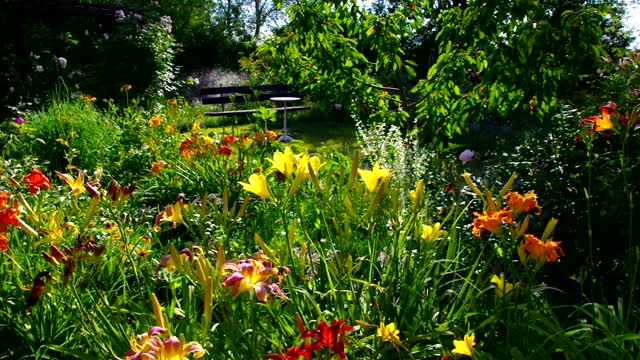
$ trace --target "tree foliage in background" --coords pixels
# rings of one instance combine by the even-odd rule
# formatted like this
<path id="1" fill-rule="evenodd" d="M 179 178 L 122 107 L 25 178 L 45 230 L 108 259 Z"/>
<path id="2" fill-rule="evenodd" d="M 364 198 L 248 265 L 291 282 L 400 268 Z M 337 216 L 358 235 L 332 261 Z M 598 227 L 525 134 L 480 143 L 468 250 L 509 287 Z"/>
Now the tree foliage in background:
<path id="1" fill-rule="evenodd" d="M 571 100 L 587 89 L 603 58 L 607 57 L 606 45 L 613 49 L 614 45 L 606 42 L 605 31 L 613 31 L 605 27 L 609 17 L 615 16 L 620 9 L 601 4 L 594 5 L 589 2 L 525 1 L 507 2 L 492 1 L 483 3 L 470 2 L 466 8 L 452 8 L 442 14 L 443 27 L 438 36 L 440 53 L 437 61 L 414 91 L 423 98 L 417 111 L 427 127 L 447 137 L 459 133 L 470 120 L 483 121 L 489 116 L 498 116 L 516 125 L 548 122 L 556 111 L 560 100 Z"/>
<path id="2" fill-rule="evenodd" d="M 313 99 L 315 103 L 330 109 L 336 103 L 353 112 L 359 111 L 368 114 L 381 114 L 379 110 L 401 110 L 401 105 L 406 102 L 406 92 L 393 92 L 389 87 L 404 89 L 404 82 L 414 74 L 414 63 L 408 60 L 402 47 L 402 39 L 407 38 L 412 31 L 420 27 L 423 18 L 415 6 L 403 8 L 390 14 L 380 15 L 366 12 L 353 1 L 330 1 L 304 0 L 288 7 L 286 11 L 290 21 L 278 35 L 264 43 L 258 50 L 259 56 L 266 58 L 270 68 L 285 82 L 298 86 Z M 406 111 L 385 112 L 388 121 L 395 117 L 398 122 L 406 122 Z"/>
<path id="3" fill-rule="evenodd" d="M 307 0 L 288 7 L 289 23 L 279 35 L 262 46 L 258 53 L 270 60 L 270 64 L 287 82 L 301 86 L 317 102 L 330 106 L 334 102 L 354 105 L 352 109 L 367 112 L 372 121 L 382 120 L 406 124 L 417 116 L 421 130 L 445 140 L 463 132 L 472 121 L 484 121 L 489 117 L 497 117 L 517 126 L 548 122 L 561 101 L 571 101 L 587 89 L 604 57 L 618 54 L 630 41 L 620 27 L 621 6 L 619 1 L 592 2 L 588 1 L 436 1 L 394 1 L 378 5 L 368 12 L 352 1 L 323 2 Z M 438 47 L 438 53 L 434 54 L 434 39 Z M 398 92 L 388 91 L 385 87 L 397 88 Z M 415 74 L 424 74 L 423 78 L 414 78 Z"/>
<path id="4" fill-rule="evenodd" d="M 184 72 L 217 66 L 237 69 L 239 59 L 249 53 L 256 46 L 244 27 L 244 14 L 239 3 L 228 1 L 235 7 L 225 12 L 221 4 L 203 0 L 189 1 L 140 1 L 136 0 L 114 1 L 53 2 L 45 6 L 38 1 L 0 1 L 0 25 L 5 35 L 0 50 L 0 78 L 2 119 L 23 114 L 26 109 L 40 106 L 62 88 L 65 94 L 89 94 L 97 97 L 100 101 L 110 99 L 124 102 L 127 98 L 156 96 L 159 92 L 176 95 L 180 69 Z M 220 13 L 232 14 L 227 23 L 214 15 Z M 129 84 L 133 87 L 126 93 L 119 91 L 123 84 Z M 59 63 L 59 58 L 65 58 L 65 67 Z"/>

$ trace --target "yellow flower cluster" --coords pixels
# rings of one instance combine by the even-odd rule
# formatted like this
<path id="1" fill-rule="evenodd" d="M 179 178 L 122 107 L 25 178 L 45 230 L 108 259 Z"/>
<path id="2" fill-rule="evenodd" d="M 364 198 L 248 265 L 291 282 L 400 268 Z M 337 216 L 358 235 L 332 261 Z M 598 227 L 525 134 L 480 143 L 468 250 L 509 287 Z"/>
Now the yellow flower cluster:
<path id="1" fill-rule="evenodd" d="M 301 184 L 311 176 L 311 171 L 316 172 L 325 164 L 316 156 L 310 156 L 306 153 L 298 154 L 294 154 L 289 146 L 284 148 L 284 152 L 278 151 L 274 153 L 273 157 L 267 160 L 271 163 L 271 167 L 267 173 L 254 173 L 249 178 L 249 182 L 239 182 L 243 189 L 252 193 L 264 199 L 268 199 L 272 198 L 267 179 L 268 174 L 275 173 L 277 177 L 287 179 L 294 179 L 289 190 L 289 195 L 295 194 Z"/>

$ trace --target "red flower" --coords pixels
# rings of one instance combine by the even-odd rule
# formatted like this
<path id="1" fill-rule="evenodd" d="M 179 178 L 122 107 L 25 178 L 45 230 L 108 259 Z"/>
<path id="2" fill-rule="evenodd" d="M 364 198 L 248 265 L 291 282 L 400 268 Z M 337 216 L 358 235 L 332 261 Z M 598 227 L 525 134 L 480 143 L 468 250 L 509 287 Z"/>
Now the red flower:
<path id="1" fill-rule="evenodd" d="M 230 156 L 232 151 L 231 150 L 230 148 L 223 144 L 222 143 L 219 147 L 219 154 L 226 155 L 226 156 Z"/>
<path id="2" fill-rule="evenodd" d="M 308 345 L 302 346 L 295 346 L 287 349 L 285 354 L 269 354 L 264 357 L 268 359 L 287 360 L 298 360 L 301 356 L 305 358 L 303 359 L 310 360 L 311 358 L 311 354 L 310 350 L 313 351 Z"/>
<path id="3" fill-rule="evenodd" d="M 223 140 L 224 143 L 229 144 L 233 143 L 235 140 L 235 136 L 233 135 L 228 135 L 224 137 Z"/>
<path id="4" fill-rule="evenodd" d="M 583 126 L 587 125 L 591 127 L 589 133 L 597 132 L 601 132 L 613 129 L 614 125 L 611 119 L 611 115 L 615 110 L 617 105 L 613 102 L 609 102 L 599 108 L 601 116 L 590 116 L 584 119 L 579 125 Z"/>
<path id="5" fill-rule="evenodd" d="M 51 280 L 50 272 L 44 271 L 37 274 L 34 279 L 33 284 L 29 298 L 27 301 L 27 312 L 30 313 L 31 309 L 39 299 L 42 295 L 46 293 L 45 280 Z"/>
<path id="6" fill-rule="evenodd" d="M 32 194 L 37 194 L 39 191 L 39 189 L 43 189 L 47 190 L 51 188 L 50 180 L 44 175 L 42 173 L 39 169 L 33 168 L 31 172 L 27 175 L 22 178 L 22 182 L 29 185 L 29 192 Z"/>
<path id="7" fill-rule="evenodd" d="M 199 139 L 197 133 L 193 133 L 191 137 L 186 139 L 180 144 L 180 148 L 179 153 L 181 156 L 188 157 L 200 153 L 200 148 Z"/>
<path id="8" fill-rule="evenodd" d="M 265 136 L 262 134 L 258 132 L 257 132 L 255 133 L 254 134 L 254 139 L 258 142 L 263 142 L 265 140 Z"/>
<path id="9" fill-rule="evenodd" d="M 346 319 L 341 319 L 333 322 L 331 326 L 327 326 L 326 321 L 321 321 L 318 325 L 318 329 L 306 330 L 301 335 L 302 338 L 314 338 L 320 340 L 314 344 L 312 344 L 314 351 L 323 346 L 327 346 L 343 360 L 346 356 L 344 346 L 345 346 L 344 333 L 348 331 L 353 331 L 354 327 L 347 325 L 343 325 L 346 321 Z"/>

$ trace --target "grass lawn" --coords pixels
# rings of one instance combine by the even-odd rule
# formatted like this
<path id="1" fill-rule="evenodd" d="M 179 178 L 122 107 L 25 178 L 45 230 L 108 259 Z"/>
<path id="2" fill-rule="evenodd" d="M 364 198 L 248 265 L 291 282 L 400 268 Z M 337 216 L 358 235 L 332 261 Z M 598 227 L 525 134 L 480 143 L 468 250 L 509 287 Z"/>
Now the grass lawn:
<path id="1" fill-rule="evenodd" d="M 355 146 L 356 140 L 356 128 L 354 124 L 351 120 L 341 121 L 326 113 L 314 109 L 302 111 L 292 112 L 288 113 L 288 134 L 294 138 L 294 142 L 299 143 L 310 151 L 317 150 L 319 147 L 326 146 L 345 153 L 351 153 Z M 209 128 L 209 132 L 225 134 L 223 133 L 230 133 L 239 134 L 256 130 L 254 124 L 247 124 L 245 118 L 237 117 L 238 124 L 218 126 Z M 269 129 L 277 132 L 280 134 L 283 132 L 282 115 L 278 113 L 278 121 L 269 125 Z"/>

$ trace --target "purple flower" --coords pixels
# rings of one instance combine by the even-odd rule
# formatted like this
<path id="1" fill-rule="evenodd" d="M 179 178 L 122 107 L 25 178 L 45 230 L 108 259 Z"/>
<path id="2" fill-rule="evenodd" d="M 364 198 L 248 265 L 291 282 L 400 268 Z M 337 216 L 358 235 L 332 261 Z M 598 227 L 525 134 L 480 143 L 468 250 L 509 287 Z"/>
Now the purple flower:
<path id="1" fill-rule="evenodd" d="M 463 164 L 465 164 L 470 161 L 474 159 L 474 153 L 472 150 L 466 149 L 459 155 L 459 159 L 461 160 Z"/>
<path id="2" fill-rule="evenodd" d="M 14 119 L 14 122 L 18 124 L 22 124 L 26 121 L 21 117 L 18 117 Z"/>

